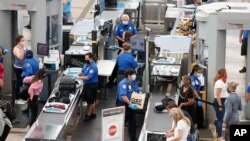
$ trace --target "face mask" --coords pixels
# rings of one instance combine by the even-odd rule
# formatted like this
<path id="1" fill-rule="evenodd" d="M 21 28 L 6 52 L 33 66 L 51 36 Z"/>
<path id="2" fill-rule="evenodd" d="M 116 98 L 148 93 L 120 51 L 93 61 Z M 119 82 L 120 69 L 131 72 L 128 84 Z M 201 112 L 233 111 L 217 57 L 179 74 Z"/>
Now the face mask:
<path id="1" fill-rule="evenodd" d="M 89 60 L 85 60 L 85 63 L 89 64 L 91 62 Z"/>
<path id="2" fill-rule="evenodd" d="M 130 54 L 132 51 L 133 50 L 130 50 L 126 51 Z"/>
<path id="3" fill-rule="evenodd" d="M 195 76 L 200 77 L 201 77 L 201 73 L 199 73 Z"/>
<path id="4" fill-rule="evenodd" d="M 122 24 L 127 25 L 128 25 L 129 22 L 127 21 L 122 21 Z"/>
<path id="5" fill-rule="evenodd" d="M 137 75 L 133 74 L 131 79 L 133 80 L 131 81 L 135 81 L 136 80 L 136 76 Z"/>

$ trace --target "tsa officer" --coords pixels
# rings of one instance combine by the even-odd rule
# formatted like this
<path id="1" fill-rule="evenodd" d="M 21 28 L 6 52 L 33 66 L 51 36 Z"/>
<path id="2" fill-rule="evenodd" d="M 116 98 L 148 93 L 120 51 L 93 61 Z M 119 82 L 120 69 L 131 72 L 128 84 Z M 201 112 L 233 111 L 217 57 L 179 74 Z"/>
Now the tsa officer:
<path id="1" fill-rule="evenodd" d="M 125 41 L 125 34 L 126 32 L 124 31 L 128 31 L 132 34 L 131 38 L 135 38 L 137 34 L 137 30 L 135 25 L 133 23 L 129 22 L 130 19 L 128 15 L 127 14 L 123 14 L 121 17 L 121 21 L 122 21 L 117 27 L 115 32 L 116 38 L 118 41 L 119 47 L 123 47 L 122 46 Z"/>
<path id="2" fill-rule="evenodd" d="M 193 90 L 195 98 L 199 101 L 197 101 L 196 113 L 195 111 L 196 115 L 196 119 L 195 120 L 197 124 L 198 129 L 199 128 L 203 128 L 203 123 L 204 119 L 203 115 L 202 102 L 198 100 L 200 99 L 201 99 L 202 94 L 201 96 L 200 92 L 201 86 L 201 82 L 199 78 L 202 74 L 202 70 L 200 66 L 198 65 L 194 65 L 191 74 L 190 72 L 190 77 Z"/>
<path id="3" fill-rule="evenodd" d="M 87 113 L 84 119 L 85 122 L 90 121 L 88 120 L 95 119 L 96 117 L 96 98 L 98 86 L 98 71 L 97 66 L 94 60 L 95 56 L 91 53 L 87 53 L 86 55 L 85 53 L 85 62 L 86 62 L 81 72 L 78 76 L 77 78 L 83 80 L 84 84 L 84 94 L 85 92 L 84 98 L 86 99 L 87 105 Z"/>
<path id="4" fill-rule="evenodd" d="M 125 71 L 129 69 L 134 69 L 134 70 L 138 67 L 138 63 L 136 62 L 134 58 L 131 54 L 132 48 L 131 50 L 131 45 L 129 44 L 124 44 L 123 47 L 123 52 L 118 56 L 117 61 L 119 69 L 118 70 L 118 74 L 120 71 L 123 75 Z"/>
<path id="5" fill-rule="evenodd" d="M 125 106 L 126 110 L 125 115 L 125 121 L 128 122 L 128 129 L 129 133 L 130 141 L 137 141 L 136 134 L 136 112 L 137 108 L 136 105 L 130 102 L 130 99 L 133 91 L 139 93 L 140 91 L 138 85 L 139 84 L 135 81 L 136 79 L 136 74 L 135 70 L 131 69 L 127 70 L 126 69 L 125 76 L 126 76 L 118 85 L 118 93 L 116 102 L 116 106 Z"/>
<path id="6" fill-rule="evenodd" d="M 39 69 L 39 65 L 38 61 L 33 58 L 33 51 L 31 50 L 27 50 L 25 54 L 25 64 L 23 66 L 23 71 L 22 76 L 26 77 L 29 76 L 35 75 L 38 71 Z"/>

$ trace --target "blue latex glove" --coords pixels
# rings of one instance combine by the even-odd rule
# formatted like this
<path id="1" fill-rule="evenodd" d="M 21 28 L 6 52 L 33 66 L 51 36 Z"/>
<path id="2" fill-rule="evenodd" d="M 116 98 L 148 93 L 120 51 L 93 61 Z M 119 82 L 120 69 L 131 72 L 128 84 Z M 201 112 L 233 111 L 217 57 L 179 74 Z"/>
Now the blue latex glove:
<path id="1" fill-rule="evenodd" d="M 21 75 L 23 78 L 25 75 L 25 73 L 23 71 Z"/>
<path id="2" fill-rule="evenodd" d="M 79 78 L 78 75 L 74 75 L 72 78 L 73 80 L 77 80 Z"/>
<path id="3" fill-rule="evenodd" d="M 4 54 L 9 54 L 11 52 L 7 49 L 4 49 Z"/>
<path id="4" fill-rule="evenodd" d="M 201 99 L 198 99 L 197 105 L 200 107 L 202 106 L 202 102 Z"/>
<path id="5" fill-rule="evenodd" d="M 133 110 L 137 110 L 136 104 L 131 103 L 129 106 L 129 108 L 131 108 Z"/>

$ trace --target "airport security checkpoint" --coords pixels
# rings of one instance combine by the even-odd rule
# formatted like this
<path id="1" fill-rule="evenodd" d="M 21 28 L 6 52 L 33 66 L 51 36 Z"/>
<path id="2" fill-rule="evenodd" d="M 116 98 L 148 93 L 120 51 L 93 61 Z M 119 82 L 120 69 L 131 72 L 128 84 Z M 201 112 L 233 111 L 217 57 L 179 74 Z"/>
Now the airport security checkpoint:
<path id="1" fill-rule="evenodd" d="M 0 141 L 123 141 L 199 141 L 211 140 L 222 141 L 238 140 L 237 136 L 232 136 L 235 126 L 250 125 L 250 65 L 249 48 L 250 12 L 250 2 L 238 0 L 223 1 L 196 0 L 55 0 L 0 0 L 0 7 L 0 77 Z"/>

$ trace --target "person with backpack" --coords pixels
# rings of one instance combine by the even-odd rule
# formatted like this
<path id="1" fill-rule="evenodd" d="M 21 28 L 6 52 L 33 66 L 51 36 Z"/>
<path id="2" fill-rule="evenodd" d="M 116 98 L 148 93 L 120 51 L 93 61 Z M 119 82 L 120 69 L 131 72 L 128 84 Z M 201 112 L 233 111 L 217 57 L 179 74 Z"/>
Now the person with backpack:
<path id="1" fill-rule="evenodd" d="M 44 69 L 40 69 L 36 75 L 28 76 L 30 77 L 25 77 L 24 80 L 25 83 L 29 83 L 31 84 L 28 90 L 29 97 L 28 101 L 29 115 L 29 121 L 28 125 L 26 129 L 29 129 L 35 121 L 38 113 L 38 108 L 39 100 L 38 102 L 39 95 L 41 92 L 43 88 L 43 80 L 45 76 L 46 72 Z"/>

